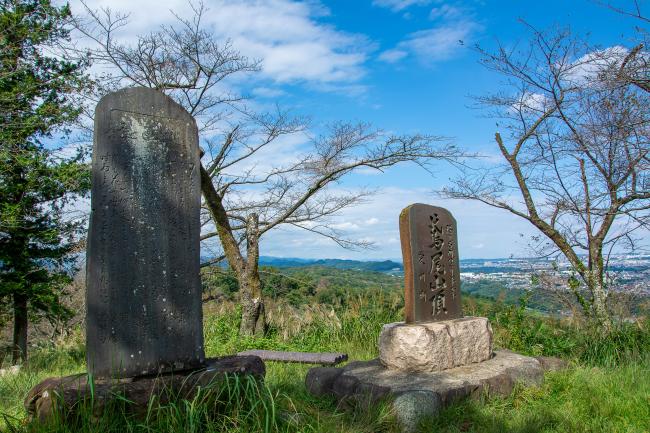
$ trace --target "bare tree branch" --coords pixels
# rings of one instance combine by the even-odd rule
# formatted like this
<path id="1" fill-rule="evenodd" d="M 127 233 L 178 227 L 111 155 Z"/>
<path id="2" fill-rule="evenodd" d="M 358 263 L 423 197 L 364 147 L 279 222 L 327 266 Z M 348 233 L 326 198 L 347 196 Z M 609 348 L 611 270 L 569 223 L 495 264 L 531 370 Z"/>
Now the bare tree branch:
<path id="1" fill-rule="evenodd" d="M 496 143 L 504 163 L 467 171 L 442 193 L 448 197 L 476 200 L 508 211 L 531 222 L 551 243 L 536 242 L 548 251 L 559 251 L 569 262 L 591 296 L 587 311 L 607 326 L 609 322 L 606 303 L 608 291 L 606 260 L 602 250 L 624 240 L 635 246 L 634 231 L 648 228 L 647 222 L 650 215 L 650 192 L 648 154 L 650 150 L 650 121 L 647 108 L 650 104 L 650 94 L 644 86 L 650 71 L 647 61 L 649 54 L 642 43 L 628 50 L 618 47 L 607 49 L 595 48 L 565 30 L 542 32 L 528 26 L 532 33 L 526 48 L 507 51 L 500 46 L 494 53 L 479 49 L 486 67 L 507 77 L 506 88 L 498 93 L 477 98 L 479 105 L 488 109 L 491 117 L 498 118 L 507 135 L 495 134 Z"/>

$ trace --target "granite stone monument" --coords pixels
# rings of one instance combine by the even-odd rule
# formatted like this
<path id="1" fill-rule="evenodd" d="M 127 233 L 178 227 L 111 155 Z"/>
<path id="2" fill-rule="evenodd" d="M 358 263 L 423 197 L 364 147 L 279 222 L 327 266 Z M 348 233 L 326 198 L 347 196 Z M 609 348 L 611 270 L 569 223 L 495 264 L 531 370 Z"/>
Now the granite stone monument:
<path id="1" fill-rule="evenodd" d="M 126 377 L 183 370 L 201 366 L 204 362 L 199 251 L 200 221 L 200 177 L 198 134 L 194 118 L 172 99 L 160 92 L 144 88 L 131 88 L 114 92 L 102 98 L 96 108 L 92 165 L 92 186 L 91 213 L 87 249 L 87 363 L 89 371 L 97 377 Z"/>
<path id="2" fill-rule="evenodd" d="M 460 274 L 456 222 L 450 212 L 444 208 L 422 204 L 412 204 L 400 213 L 399 223 L 405 278 L 405 321 L 384 325 L 379 338 L 380 360 L 387 368 L 410 371 L 438 371 L 487 360 L 492 356 L 492 330 L 488 319 L 479 317 L 463 317 L 460 293 Z"/>
<path id="3" fill-rule="evenodd" d="M 463 317 L 460 293 L 459 259 L 456 222 L 450 212 L 443 208 L 415 203 L 403 210 L 399 219 L 400 234 L 403 253 L 405 280 L 405 322 L 384 324 L 379 336 L 379 358 L 371 361 L 354 361 L 342 368 L 320 367 L 311 369 L 306 376 L 306 387 L 312 395 L 333 395 L 341 404 L 368 405 L 388 397 L 404 431 L 416 431 L 420 418 L 437 414 L 440 408 L 460 398 L 482 394 L 484 390 L 497 394 L 508 395 L 516 383 L 539 384 L 543 377 L 543 366 L 539 360 L 503 350 L 492 352 L 492 330 L 487 317 Z"/>

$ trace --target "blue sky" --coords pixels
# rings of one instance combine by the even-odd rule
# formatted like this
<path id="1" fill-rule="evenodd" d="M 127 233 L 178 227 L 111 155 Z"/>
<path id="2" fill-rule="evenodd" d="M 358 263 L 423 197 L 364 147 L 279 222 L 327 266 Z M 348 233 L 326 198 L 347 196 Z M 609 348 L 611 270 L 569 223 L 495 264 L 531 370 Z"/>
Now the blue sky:
<path id="1" fill-rule="evenodd" d="M 240 91 L 250 94 L 259 106 L 274 104 L 311 116 L 316 126 L 339 120 L 367 121 L 384 130 L 399 133 L 423 133 L 453 137 L 458 145 L 472 151 L 493 155 L 496 150 L 493 140 L 496 124 L 471 107 L 470 95 L 484 94 L 498 88 L 500 78 L 478 65 L 478 54 L 471 48 L 476 44 L 490 48 L 498 40 L 507 47 L 526 40 L 526 29 L 518 20 L 523 19 L 541 30 L 555 25 L 570 26 L 575 33 L 590 33 L 590 41 L 603 46 L 628 45 L 638 22 L 613 12 L 593 1 L 579 0 L 549 1 L 514 1 L 352 0 L 294 2 L 290 0 L 249 1 L 245 0 L 204 0 L 210 9 L 206 20 L 220 36 L 231 38 L 235 49 L 262 61 L 262 71 L 247 81 L 236 83 Z M 377 247 L 372 251 L 353 252 L 344 250 L 327 240 L 294 230 L 281 230 L 270 234 L 262 243 L 262 254 L 287 257 L 380 259 L 400 257 L 397 224 L 399 210 L 413 202 L 431 203 L 449 208 L 458 220 L 460 253 L 463 258 L 527 255 L 525 237 L 534 233 L 527 223 L 505 213 L 477 203 L 442 201 L 432 193 L 457 174 L 451 166 L 435 166 L 435 177 L 413 166 L 396 167 L 381 175 L 362 173 L 351 176 L 340 187 L 351 189 L 366 186 L 379 189 L 377 195 L 367 204 L 345 211 L 334 223 L 350 236 L 374 241 Z M 131 24 L 125 38 L 172 21 L 171 8 L 182 15 L 187 6 L 183 0 L 144 0 L 136 2 L 124 0 L 96 0 L 87 2 L 92 7 L 108 6 L 131 14 Z M 76 0 L 71 2 L 74 11 L 78 4 Z"/>

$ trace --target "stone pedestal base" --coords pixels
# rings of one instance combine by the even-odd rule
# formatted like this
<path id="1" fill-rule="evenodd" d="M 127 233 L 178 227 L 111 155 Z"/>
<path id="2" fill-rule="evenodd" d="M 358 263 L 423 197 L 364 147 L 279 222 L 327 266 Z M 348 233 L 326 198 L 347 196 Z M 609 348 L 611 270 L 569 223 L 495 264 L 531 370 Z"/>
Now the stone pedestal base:
<path id="1" fill-rule="evenodd" d="M 491 394 L 506 395 L 511 393 L 516 383 L 531 385 L 540 384 L 543 380 L 544 367 L 560 366 L 561 361 L 555 362 L 549 358 L 541 360 L 507 351 L 497 351 L 492 358 L 486 361 L 436 372 L 412 372 L 388 369 L 379 360 L 351 362 L 343 368 L 319 367 L 310 369 L 306 378 L 306 388 L 314 396 L 333 395 L 343 407 L 374 404 L 385 397 L 391 402 L 393 411 L 402 425 L 404 431 L 414 431 L 420 419 L 426 416 L 435 416 L 443 406 L 461 398 L 480 395 L 485 390 Z"/>
<path id="2" fill-rule="evenodd" d="M 417 372 L 434 372 L 488 360 L 492 355 L 492 330 L 488 319 L 483 317 L 465 317 L 458 319 L 427 323 L 407 324 L 403 322 L 392 323 L 384 325 L 379 338 L 379 358 L 382 364 L 390 369 Z"/>
<path id="3" fill-rule="evenodd" d="M 192 399 L 199 391 L 222 380 L 226 373 L 231 374 L 251 375 L 262 380 L 265 374 L 265 365 L 258 356 L 230 356 L 220 358 L 206 360 L 206 367 L 194 370 L 124 379 L 96 379 L 92 384 L 88 382 L 89 376 L 85 373 L 64 377 L 49 378 L 32 388 L 25 399 L 24 404 L 30 418 L 45 421 L 53 415 L 55 411 L 61 410 L 63 415 L 68 415 L 78 407 L 78 403 L 93 399 L 93 416 L 100 416 L 106 405 L 119 395 L 131 402 L 128 409 L 136 415 L 145 414 L 151 397 L 155 395 L 159 403 L 164 404 L 173 399 Z"/>

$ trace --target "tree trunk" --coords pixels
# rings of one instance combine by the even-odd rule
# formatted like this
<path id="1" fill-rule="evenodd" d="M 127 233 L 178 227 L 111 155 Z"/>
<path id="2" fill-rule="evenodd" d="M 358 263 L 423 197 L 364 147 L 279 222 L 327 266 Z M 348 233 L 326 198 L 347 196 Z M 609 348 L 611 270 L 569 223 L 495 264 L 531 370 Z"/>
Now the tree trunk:
<path id="1" fill-rule="evenodd" d="M 240 301 L 242 308 L 242 315 L 240 327 L 240 335 L 247 336 L 259 336 L 263 335 L 265 328 L 265 314 L 264 303 L 262 298 L 260 277 L 258 272 L 252 273 L 239 277 L 240 285 Z"/>
<path id="2" fill-rule="evenodd" d="M 13 297 L 14 299 L 14 328 L 13 337 L 12 358 L 12 362 L 14 365 L 27 359 L 27 334 L 28 326 L 27 303 L 27 297 L 23 294 L 19 294 L 15 293 Z"/>
<path id="3" fill-rule="evenodd" d="M 597 280 L 590 289 L 592 293 L 592 303 L 593 315 L 603 332 L 607 335 L 612 331 L 612 322 L 606 303 L 606 295 L 605 288 Z"/>
<path id="4" fill-rule="evenodd" d="M 239 282 L 240 302 L 242 306 L 242 318 L 240 326 L 240 334 L 252 336 L 263 335 L 266 325 L 265 311 L 261 291 L 261 282 L 258 269 L 259 251 L 259 219 L 257 214 L 253 213 L 248 216 L 246 224 L 247 252 L 246 261 L 242 256 L 238 242 L 234 238 L 227 214 L 222 202 L 222 198 L 217 192 L 208 171 L 201 164 L 201 185 L 203 196 L 214 221 L 227 259 L 231 268 L 235 273 Z"/>
<path id="5" fill-rule="evenodd" d="M 248 216 L 246 225 L 247 255 L 246 265 L 241 275 L 239 275 L 240 289 L 240 302 L 242 306 L 242 320 L 240 326 L 240 335 L 257 336 L 264 334 L 266 323 L 264 305 L 262 297 L 262 286 L 258 268 L 259 252 L 259 220 L 257 214 L 253 213 Z"/>

